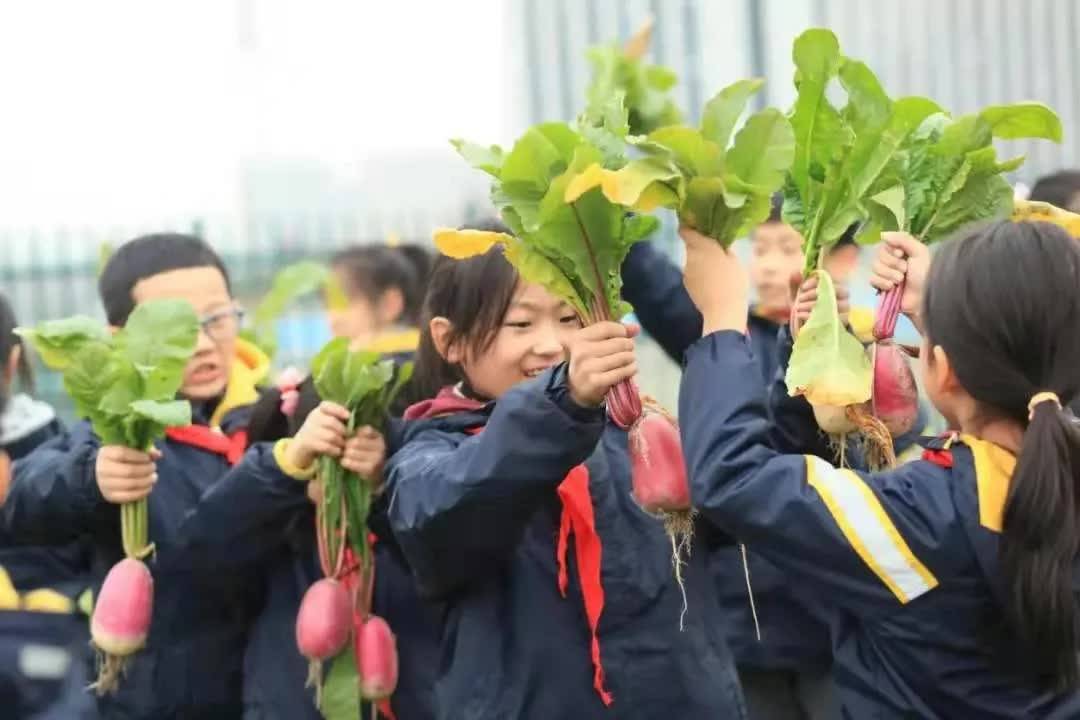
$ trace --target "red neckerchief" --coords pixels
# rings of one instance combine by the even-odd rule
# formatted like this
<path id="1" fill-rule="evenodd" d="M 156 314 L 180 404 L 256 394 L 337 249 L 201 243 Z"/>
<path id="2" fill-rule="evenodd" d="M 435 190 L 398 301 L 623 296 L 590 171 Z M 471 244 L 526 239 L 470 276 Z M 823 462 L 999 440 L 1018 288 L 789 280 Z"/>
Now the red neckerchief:
<path id="1" fill-rule="evenodd" d="M 173 441 L 201 449 L 224 457 L 231 466 L 239 462 L 243 455 L 247 446 L 247 431 L 242 429 L 230 435 L 226 435 L 222 432 L 203 425 L 190 425 L 181 427 L 171 427 L 166 429 L 166 436 Z"/>
<path id="2" fill-rule="evenodd" d="M 951 447 L 957 438 L 957 434 L 953 432 L 947 432 L 930 446 L 924 449 L 922 456 L 923 459 L 945 469 L 949 469 L 953 467 L 953 458 Z"/>
<path id="3" fill-rule="evenodd" d="M 572 533 L 575 537 L 575 554 L 579 579 L 591 638 L 591 657 L 594 668 L 594 687 L 606 707 L 614 702 L 611 693 L 604 688 L 604 674 L 597 631 L 605 600 L 601 577 L 602 542 L 596 530 L 593 507 L 589 490 L 589 472 L 584 463 L 573 468 L 558 487 L 557 492 L 562 505 L 556 557 L 558 568 L 557 586 L 561 596 L 566 597 L 568 578 L 566 559 L 568 540 Z M 469 434 L 477 434 L 483 431 L 482 427 L 469 430 Z"/>

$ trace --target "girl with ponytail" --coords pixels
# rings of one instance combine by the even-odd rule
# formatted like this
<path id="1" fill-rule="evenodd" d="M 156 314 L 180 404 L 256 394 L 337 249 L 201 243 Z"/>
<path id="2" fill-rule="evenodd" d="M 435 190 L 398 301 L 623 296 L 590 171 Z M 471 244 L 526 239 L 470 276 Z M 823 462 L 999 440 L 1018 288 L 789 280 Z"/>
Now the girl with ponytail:
<path id="1" fill-rule="evenodd" d="M 737 259 L 712 240 L 686 230 L 685 285 L 704 318 L 704 337 L 688 350 L 679 415 L 694 504 L 707 519 L 786 571 L 805 604 L 829 619 L 839 717 L 1000 718 L 1080 718 L 1080 619 L 1075 588 L 1080 588 L 1080 431 L 1067 407 L 1080 392 L 1080 243 L 1049 223 L 992 223 L 944 244 L 931 263 L 926 247 L 907 235 L 886 234 L 874 268 L 872 284 L 884 291 L 907 279 L 901 306 L 923 335 L 920 357 L 922 388 L 956 433 L 928 442 L 922 458 L 886 472 L 860 472 L 834 467 L 822 458 L 778 453 L 770 447 L 764 388 L 744 335 L 747 281 Z"/>

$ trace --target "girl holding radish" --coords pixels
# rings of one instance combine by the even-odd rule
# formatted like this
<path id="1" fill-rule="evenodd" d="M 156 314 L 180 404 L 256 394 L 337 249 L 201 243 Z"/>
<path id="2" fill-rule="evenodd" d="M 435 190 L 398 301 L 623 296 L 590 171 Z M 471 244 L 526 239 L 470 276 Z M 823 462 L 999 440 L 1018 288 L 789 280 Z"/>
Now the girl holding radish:
<path id="1" fill-rule="evenodd" d="M 611 321 L 583 328 L 574 310 L 540 286 L 523 282 L 497 247 L 465 260 L 438 259 L 429 284 L 417 379 L 442 388 L 436 397 L 408 409 L 400 448 L 387 463 L 388 522 L 423 595 L 446 605 L 435 705 L 438 718 L 471 720 L 503 718 L 740 718 L 745 712 L 705 563 L 708 546 L 722 539 L 700 527 L 685 574 L 689 603 L 685 633 L 678 629 L 684 599 L 671 570 L 672 546 L 660 522 L 641 511 L 632 497 L 626 432 L 606 420 L 602 401 L 609 388 L 634 376 L 633 329 Z"/>
<path id="2" fill-rule="evenodd" d="M 842 470 L 815 456 L 778 453 L 770 444 L 763 385 L 744 339 L 748 281 L 736 258 L 709 238 L 683 230 L 688 255 L 684 284 L 703 316 L 703 337 L 689 350 L 680 401 L 683 440 L 695 506 L 713 523 L 746 540 L 804 589 L 803 597 L 829 618 L 840 715 L 844 717 L 1075 717 L 1080 710 L 1075 599 L 1077 524 L 1075 505 L 1080 437 L 1063 407 L 1080 391 L 1080 336 L 1075 327 L 1080 313 L 1080 247 L 1060 228 L 1046 224 L 997 222 L 946 244 L 933 260 L 902 236 L 887 236 L 874 282 L 887 291 L 907 274 L 901 306 L 924 335 L 920 356 L 922 383 L 935 406 L 959 432 L 930 443 L 922 459 L 883 473 Z M 881 259 L 899 248 L 909 256 L 904 263 Z"/>

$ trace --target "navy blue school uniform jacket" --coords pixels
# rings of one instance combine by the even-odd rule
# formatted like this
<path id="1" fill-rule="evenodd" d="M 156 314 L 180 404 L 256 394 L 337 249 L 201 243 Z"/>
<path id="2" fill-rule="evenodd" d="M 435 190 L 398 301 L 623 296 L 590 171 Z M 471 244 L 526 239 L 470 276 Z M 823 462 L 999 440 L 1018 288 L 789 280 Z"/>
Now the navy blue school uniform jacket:
<path id="1" fill-rule="evenodd" d="M 684 633 L 678 629 L 683 600 L 672 574 L 671 545 L 659 521 L 640 510 L 632 499 L 626 433 L 605 422 L 603 411 L 577 407 L 569 398 L 564 364 L 506 392 L 495 404 L 468 400 L 449 387 L 405 428 L 403 443 L 387 464 L 388 519 L 423 596 L 442 600 L 446 607 L 439 675 L 435 691 L 437 717 L 444 720 L 639 718 L 741 718 L 745 712 L 705 561 L 708 552 L 694 551 L 684 574 L 689 606 Z M 695 539 L 699 551 L 717 540 L 704 525 Z"/>
<path id="2" fill-rule="evenodd" d="M 182 529 L 186 553 L 223 566 L 255 569 L 264 601 L 252 625 L 244 660 L 244 720 L 268 720 L 279 718 L 320 720 L 313 688 L 306 687 L 308 663 L 296 646 L 295 623 L 304 592 L 322 576 L 315 538 L 314 508 L 306 496 L 306 484 L 284 470 L 281 444 L 257 443 L 248 450 L 242 462 L 204 495 L 197 508 L 188 514 Z M 398 641 L 399 682 L 388 707 L 399 720 L 423 720 L 434 717 L 433 688 L 438 662 L 441 610 L 436 603 L 420 601 L 410 573 L 385 524 L 373 515 L 369 522 L 378 526 L 374 549 L 376 573 L 372 604 L 373 612 L 387 620 Z M 371 347 L 399 364 L 412 360 L 418 334 L 413 330 L 380 337 Z M 320 401 L 310 377 L 300 384 L 297 417 L 305 417 Z M 288 435 L 288 421 L 275 431 L 278 436 Z M 254 431 L 257 436 L 275 435 L 274 429 Z M 386 444 L 393 449 L 395 432 L 391 428 Z"/>
<path id="3" fill-rule="evenodd" d="M 793 601 L 794 591 L 788 587 L 784 573 L 748 548 L 733 545 L 718 548 L 710 559 L 710 569 L 717 587 L 732 652 L 739 666 L 756 669 L 800 669 L 829 665 L 828 629 L 803 606 Z M 648 334 L 656 339 L 668 356 L 681 365 L 686 350 L 702 336 L 702 318 L 685 289 L 679 269 L 651 243 L 641 242 L 632 247 L 622 268 L 624 298 L 634 306 L 635 314 Z M 753 356 L 764 382 L 772 383 L 777 376 L 779 365 L 778 333 L 787 318 L 769 318 L 751 311 L 748 318 L 748 329 Z M 800 414 L 791 421 L 801 430 L 804 416 Z M 803 432 L 797 439 L 808 440 Z M 811 440 L 818 445 L 816 434 Z"/>
<path id="4" fill-rule="evenodd" d="M 12 720 L 92 720 L 98 716 L 92 695 L 87 692 L 89 666 L 85 661 L 88 632 L 86 617 L 70 612 L 0 609 L 0 705 L 3 717 Z"/>
<path id="5" fill-rule="evenodd" d="M 30 545 L 23 543 L 10 532 L 0 517 L 0 562 L 18 591 L 27 591 L 42 588 L 53 588 L 73 598 L 88 586 L 89 558 L 89 543 L 82 539 L 55 546 Z M 0 419 L 0 447 L 14 463 L 28 456 L 35 449 L 61 434 L 63 428 L 52 407 L 23 394 L 17 394 L 10 398 Z M 4 497 L 0 493 L 0 504 Z"/>
<path id="6" fill-rule="evenodd" d="M 295 631 L 296 619 L 304 592 L 322 576 L 315 539 L 314 508 L 306 494 L 306 482 L 286 472 L 280 445 L 258 443 L 249 448 L 240 464 L 204 495 L 197 508 L 187 514 L 180 531 L 186 554 L 222 573 L 240 568 L 256 569 L 264 601 L 251 628 L 244 663 L 244 719 L 251 720 L 322 718 L 315 706 L 315 690 L 306 686 L 309 662 L 298 653 Z M 394 715 L 402 720 L 434 718 L 432 693 L 438 663 L 440 610 L 436 604 L 420 602 L 410 573 L 387 531 L 380 531 L 375 544 L 376 575 L 372 611 L 386 620 L 397 638 L 399 658 L 399 684 L 389 703 Z"/>
<path id="7" fill-rule="evenodd" d="M 232 718 L 241 716 L 241 665 L 248 627 L 257 598 L 249 574 L 217 572 L 195 563 L 181 551 L 177 530 L 188 509 L 241 458 L 246 441 L 244 435 L 250 405 L 257 397 L 255 385 L 267 371 L 267 358 L 252 346 L 240 342 L 225 396 L 218 403 L 193 406 L 193 426 L 169 430 L 168 439 L 157 444 L 163 455 L 157 464 L 159 480 L 148 499 L 150 538 L 157 550 L 149 565 L 155 584 L 153 616 L 147 646 L 133 657 L 117 692 L 98 701 L 102 716 L 109 719 Z M 29 542 L 63 543 L 84 535 L 92 536 L 95 595 L 109 568 L 123 557 L 118 507 L 103 500 L 93 470 L 99 442 L 85 421 L 45 445 L 17 465 L 2 515 L 14 535 Z"/>
<path id="8" fill-rule="evenodd" d="M 983 631 L 1002 622 L 1002 592 L 998 571 L 998 542 L 1014 457 L 996 446 L 967 436 L 896 469 L 878 474 L 839 469 L 817 456 L 778 453 L 770 446 L 763 384 L 746 339 L 737 332 L 719 332 L 703 338 L 689 350 L 680 399 L 681 430 L 694 504 L 710 522 L 745 540 L 790 577 L 804 599 L 829 617 L 835 679 L 842 718 L 1080 718 L 1080 695 L 1055 696 L 1031 686 L 1008 670 Z"/>
<path id="9" fill-rule="evenodd" d="M 95 702 L 86 691 L 89 650 L 89 628 L 87 618 L 78 611 L 78 598 L 89 584 L 90 544 L 84 538 L 56 546 L 22 545 L 0 521 L 0 595 L 21 593 L 20 607 L 8 607 L 8 603 L 0 601 L 0 685 L 0 707 L 5 707 L 5 718 L 69 718 L 80 720 L 96 717 Z M 0 447 L 11 461 L 20 461 L 41 445 L 62 433 L 63 429 L 51 406 L 19 393 L 9 399 L 0 420 Z M 3 477 L 5 487 L 11 477 Z"/>

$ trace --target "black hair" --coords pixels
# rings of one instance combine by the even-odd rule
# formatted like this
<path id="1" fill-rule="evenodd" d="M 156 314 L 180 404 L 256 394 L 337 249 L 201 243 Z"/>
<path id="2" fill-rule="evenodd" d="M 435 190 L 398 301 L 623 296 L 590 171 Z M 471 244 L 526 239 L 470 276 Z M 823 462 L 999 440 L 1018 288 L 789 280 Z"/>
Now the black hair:
<path id="1" fill-rule="evenodd" d="M 430 321 L 436 317 L 445 317 L 452 327 L 448 344 L 463 343 L 474 352 L 484 352 L 493 342 L 511 302 L 518 283 L 518 273 L 505 258 L 499 245 L 484 254 L 460 260 L 442 256 L 436 260 L 429 280 L 421 326 L 421 338 L 417 352 L 414 379 L 418 397 L 433 397 L 441 388 L 466 380 L 460 366 L 447 362 L 437 350 L 430 329 Z M 497 232 L 509 232 L 499 221 L 489 220 L 465 228 Z"/>
<path id="2" fill-rule="evenodd" d="M 1080 390 L 1080 336 L 1076 325 L 1080 312 L 1080 245 L 1061 228 L 1047 223 L 1000 221 L 945 244 L 933 261 L 924 296 L 923 314 L 928 341 L 943 348 L 961 386 L 976 400 L 981 414 L 1022 423 L 1025 429 L 1005 508 L 998 555 L 1005 590 L 1004 627 L 1012 656 L 1041 684 L 1059 690 L 1076 688 L 1080 682 L 1077 659 L 1080 622 L 1073 590 L 1073 575 L 1080 537 L 1080 433 L 1057 403 L 1048 400 L 1028 408 L 1037 392 L 1052 392 L 1066 405 Z"/>
<path id="3" fill-rule="evenodd" d="M 431 246 L 417 243 L 405 243 L 394 248 L 412 264 L 417 281 L 412 290 L 415 301 L 411 300 L 407 304 L 415 307 L 415 317 L 418 321 L 422 311 L 424 296 L 426 292 L 427 282 L 430 275 L 436 258 L 436 254 Z"/>
<path id="4" fill-rule="evenodd" d="M 1060 208 L 1080 213 L 1080 170 L 1063 170 L 1053 174 L 1042 177 L 1035 184 L 1031 191 L 1029 200 L 1047 202 Z"/>
<path id="5" fill-rule="evenodd" d="M 33 373 L 25 347 L 21 339 L 14 332 L 18 325 L 12 308 L 6 296 L 0 293 L 0 362 L 5 373 L 12 353 L 17 347 L 21 350 L 17 367 L 17 376 L 23 391 L 33 392 Z M 0 414 L 4 411 L 11 396 L 11 387 L 5 385 L 0 388 Z"/>
<path id="6" fill-rule="evenodd" d="M 783 223 L 782 211 L 783 212 L 784 197 L 782 192 L 776 192 L 771 196 L 770 203 L 770 212 L 764 223 Z"/>
<path id="7" fill-rule="evenodd" d="M 840 249 L 844 247 L 857 246 L 856 236 L 860 226 L 856 223 L 849 226 L 833 245 L 828 248 L 828 252 L 832 252 Z"/>
<path id="8" fill-rule="evenodd" d="M 98 290 L 109 324 L 118 327 L 124 325 L 135 306 L 133 291 L 138 282 L 158 274 L 180 269 L 200 267 L 211 267 L 220 271 L 228 288 L 230 284 L 229 275 L 219 255 L 202 239 L 194 236 L 175 233 L 159 233 L 138 237 L 120 246 L 108 260 L 98 280 Z"/>
<path id="9" fill-rule="evenodd" d="M 363 297 L 374 304 L 389 290 L 397 288 L 401 293 L 403 301 L 402 312 L 397 321 L 414 327 L 419 321 L 423 293 L 422 286 L 423 279 L 413 258 L 400 249 L 383 245 L 369 244 L 351 246 L 336 253 L 331 260 L 331 266 L 342 271 L 345 275 L 344 290 L 349 297 Z"/>

